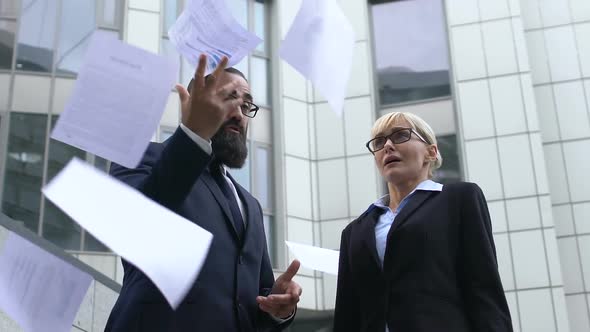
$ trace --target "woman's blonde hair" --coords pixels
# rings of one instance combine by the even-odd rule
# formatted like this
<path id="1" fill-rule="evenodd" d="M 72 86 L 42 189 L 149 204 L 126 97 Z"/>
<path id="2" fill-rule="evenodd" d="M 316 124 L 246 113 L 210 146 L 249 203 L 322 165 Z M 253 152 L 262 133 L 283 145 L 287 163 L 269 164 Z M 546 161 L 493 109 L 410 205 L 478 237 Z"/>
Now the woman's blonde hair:
<path id="1" fill-rule="evenodd" d="M 403 122 L 409 123 L 412 129 L 413 129 L 429 144 L 437 145 L 437 141 L 434 132 L 428 123 L 418 116 L 414 114 L 406 112 L 392 112 L 382 116 L 375 122 L 371 131 L 371 137 L 373 138 L 379 135 L 388 134 L 391 129 L 396 125 Z M 436 159 L 430 162 L 428 174 L 429 178 L 433 178 L 433 171 L 441 167 L 443 160 L 439 150 L 437 153 Z"/>

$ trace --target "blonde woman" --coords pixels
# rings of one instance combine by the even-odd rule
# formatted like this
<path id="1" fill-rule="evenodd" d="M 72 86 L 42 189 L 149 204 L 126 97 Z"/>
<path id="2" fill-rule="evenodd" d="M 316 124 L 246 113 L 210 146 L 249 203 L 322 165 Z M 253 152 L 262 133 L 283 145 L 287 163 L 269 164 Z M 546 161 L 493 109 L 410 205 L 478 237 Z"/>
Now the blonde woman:
<path id="1" fill-rule="evenodd" d="M 388 194 L 375 202 L 358 218 L 348 225 L 342 234 L 334 328 L 334 332 L 347 331 L 431 332 L 435 331 L 458 332 L 512 331 L 511 319 L 498 271 L 489 213 L 484 195 L 479 187 L 472 183 L 458 183 L 442 185 L 431 180 L 434 170 L 441 166 L 442 162 L 433 130 L 425 121 L 412 113 L 389 113 L 376 121 L 367 146 L 383 179 L 387 182 Z"/>

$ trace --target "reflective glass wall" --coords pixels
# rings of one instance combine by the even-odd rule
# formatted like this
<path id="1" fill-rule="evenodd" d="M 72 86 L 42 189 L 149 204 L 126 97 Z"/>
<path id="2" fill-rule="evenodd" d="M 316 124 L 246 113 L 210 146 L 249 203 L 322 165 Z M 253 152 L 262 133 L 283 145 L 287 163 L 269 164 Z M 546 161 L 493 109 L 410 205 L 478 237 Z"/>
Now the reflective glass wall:
<path id="1" fill-rule="evenodd" d="M 0 179 L 2 208 L 3 213 L 20 222 L 28 228 L 66 250 L 75 251 L 109 251 L 102 244 L 82 229 L 52 204 L 43 198 L 40 189 L 58 173 L 72 157 L 83 158 L 103 170 L 108 170 L 108 161 L 49 138 L 50 133 L 63 109 L 83 60 L 90 35 L 99 28 L 120 38 L 123 14 L 122 0 L 12 0 L 0 2 L 0 123 L 1 135 L 0 156 L 2 175 Z"/>
<path id="2" fill-rule="evenodd" d="M 375 92 L 380 115 L 395 111 L 412 112 L 422 117 L 432 126 L 437 136 L 438 146 L 443 158 L 443 165 L 435 174 L 435 181 L 446 183 L 461 180 L 461 174 L 457 142 L 455 115 L 451 92 L 449 72 L 450 64 L 443 0 L 369 0 L 372 30 L 375 86 Z"/>
<path id="3" fill-rule="evenodd" d="M 274 230 L 273 183 L 274 174 L 272 170 L 271 113 L 272 107 L 270 97 L 270 49 L 268 43 L 263 41 L 254 52 L 240 62 L 235 67 L 245 74 L 249 82 L 255 103 L 261 108 L 256 117 L 250 121 L 248 136 L 249 155 L 243 168 L 230 170 L 233 177 L 259 200 L 263 210 L 265 227 L 269 252 L 273 261 L 275 243 Z M 251 31 L 264 40 L 269 40 L 270 36 L 268 29 L 269 15 L 269 4 L 262 0 L 226 0 L 226 4 L 234 17 L 243 27 Z M 174 57 L 180 57 L 168 37 L 168 31 L 182 11 L 184 0 L 163 0 L 163 25 L 161 33 L 160 53 L 166 55 Z M 194 74 L 195 68 L 182 57 L 179 78 L 179 82 L 187 86 Z M 161 126 L 158 140 L 162 141 L 170 137 L 176 128 L 172 126 Z"/>

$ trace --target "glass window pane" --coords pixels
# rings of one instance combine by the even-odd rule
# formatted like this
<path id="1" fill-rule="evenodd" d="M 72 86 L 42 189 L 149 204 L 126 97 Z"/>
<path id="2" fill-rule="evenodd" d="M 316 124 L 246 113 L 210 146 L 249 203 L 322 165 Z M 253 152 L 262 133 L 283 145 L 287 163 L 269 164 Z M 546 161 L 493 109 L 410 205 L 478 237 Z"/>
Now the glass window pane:
<path id="1" fill-rule="evenodd" d="M 160 134 L 160 142 L 163 142 L 169 138 L 174 134 L 174 129 L 162 128 L 161 127 Z"/>
<path id="2" fill-rule="evenodd" d="M 15 17 L 17 14 L 20 3 L 19 0 L 0 0 L 0 15 L 5 16 Z"/>
<path id="3" fill-rule="evenodd" d="M 62 0 L 61 16 L 62 18 L 60 27 L 58 52 L 56 62 L 57 74 L 76 75 L 81 66 L 90 37 L 95 29 L 95 0 Z"/>
<path id="4" fill-rule="evenodd" d="M 234 18 L 246 29 L 248 28 L 248 13 L 247 0 L 227 0 L 226 3 L 230 9 L 231 12 Z"/>
<path id="5" fill-rule="evenodd" d="M 7 20 L 0 20 L 0 69 L 11 69 L 12 62 L 15 37 L 16 26 L 16 22 Z"/>
<path id="6" fill-rule="evenodd" d="M 456 134 L 450 134 L 452 135 L 438 136 L 437 139 L 438 147 L 443 159 L 442 167 L 435 171 L 433 179 L 434 181 L 445 184 L 461 181 L 461 173 Z"/>
<path id="7" fill-rule="evenodd" d="M 22 6 L 20 19 L 21 19 L 18 35 L 18 39 L 16 69 L 21 70 L 45 72 L 51 72 L 53 61 L 53 50 L 56 26 L 56 19 L 57 1 L 53 0 L 24 0 Z"/>
<path id="8" fill-rule="evenodd" d="M 122 9 L 121 4 L 125 2 L 117 0 L 102 0 L 102 19 L 101 23 L 104 25 L 109 27 L 120 28 L 121 17 L 121 13 Z"/>
<path id="9" fill-rule="evenodd" d="M 190 81 L 194 76 L 196 68 L 193 66 L 183 57 L 182 60 L 182 64 L 181 81 L 180 83 L 187 87 Z"/>
<path id="10" fill-rule="evenodd" d="M 43 237 L 50 241 L 59 247 L 66 250 L 80 250 L 81 240 L 81 227 L 71 219 L 50 201 L 45 198 L 45 205 L 43 227 Z"/>
<path id="11" fill-rule="evenodd" d="M 236 70 L 237 69 L 243 73 L 245 77 L 249 77 L 248 62 L 248 58 L 246 55 L 240 62 L 233 66 Z"/>
<path id="12" fill-rule="evenodd" d="M 265 8 L 264 1 L 260 0 L 256 0 L 254 3 L 254 12 L 255 18 L 254 16 L 255 21 L 254 30 L 256 35 L 263 40 L 257 47 L 256 50 L 263 52 L 266 50 L 265 41 L 267 39 L 266 30 L 266 21 Z"/>
<path id="13" fill-rule="evenodd" d="M 256 196 L 260 203 L 263 209 L 267 210 L 272 208 L 272 204 L 270 192 L 272 187 L 272 174 L 270 174 L 270 150 L 266 148 L 261 147 L 257 147 L 255 151 L 256 155 L 255 157 L 256 163 L 255 171 L 256 191 L 255 189 Z"/>
<path id="14" fill-rule="evenodd" d="M 110 165 L 109 161 L 101 157 L 97 156 L 95 156 L 95 159 L 94 164 L 96 168 L 102 171 L 107 172 L 109 171 Z"/>
<path id="15" fill-rule="evenodd" d="M 253 56 L 251 60 L 250 84 L 254 100 L 254 103 L 268 106 L 270 102 L 269 102 L 268 69 L 268 64 L 266 59 Z"/>
<path id="16" fill-rule="evenodd" d="M 274 226 L 273 219 L 271 216 L 265 215 L 263 217 L 263 222 L 268 252 L 272 267 L 273 266 L 275 265 L 274 260 L 275 253 L 274 250 Z"/>
<path id="17" fill-rule="evenodd" d="M 162 40 L 160 54 L 170 57 L 178 57 L 180 56 L 178 52 L 174 46 L 168 38 L 162 38 Z"/>
<path id="18" fill-rule="evenodd" d="M 61 248 L 69 250 L 80 250 L 81 240 L 81 228 L 70 218 L 52 203 L 46 199 L 43 224 L 43 237 L 49 240 Z M 48 182 L 74 157 L 84 160 L 86 157 L 86 152 L 56 140 L 50 139 L 49 145 L 47 177 Z M 54 115 L 51 120 L 51 126 L 54 127 L 58 117 Z"/>
<path id="19" fill-rule="evenodd" d="M 102 33 L 110 34 L 113 37 L 117 39 L 121 39 L 120 33 L 117 31 L 115 31 L 107 29 L 100 29 Z"/>
<path id="20" fill-rule="evenodd" d="M 177 0 L 164 0 L 164 28 L 162 33 L 165 37 L 166 36 L 168 35 L 168 31 L 170 28 L 175 22 L 177 18 L 177 10 L 178 12 Z"/>
<path id="21" fill-rule="evenodd" d="M 248 191 L 252 190 L 251 189 L 250 172 L 250 158 L 247 158 L 244 165 L 241 169 L 231 169 L 230 172 L 231 176 L 243 187 Z"/>
<path id="22" fill-rule="evenodd" d="M 161 45 L 160 54 L 171 58 L 176 58 L 176 60 L 179 60 L 180 55 L 179 54 L 174 46 L 170 41 L 170 40 L 166 38 L 162 38 L 161 41 Z M 177 74 L 176 81 L 178 82 L 179 78 Z M 181 73 L 176 73 L 179 74 Z"/>
<path id="23" fill-rule="evenodd" d="M 450 95 L 449 70 L 447 39 L 442 4 L 442 0 L 415 0 L 413 1 L 395 1 L 372 5 L 373 28 L 379 95 L 381 105 L 391 104 L 426 99 Z"/>
<path id="24" fill-rule="evenodd" d="M 23 221 L 27 227 L 34 232 L 38 231 L 39 210 L 40 206 L 43 166 L 46 134 L 47 116 L 42 114 L 33 114 L 12 112 L 10 116 L 9 134 L 7 151 L 4 188 L 2 209 L 5 214 L 18 221 Z"/>
<path id="25" fill-rule="evenodd" d="M 86 232 L 84 234 L 84 246 L 83 251 L 87 251 L 106 252 L 110 252 L 110 250 L 93 236 L 90 233 Z"/>

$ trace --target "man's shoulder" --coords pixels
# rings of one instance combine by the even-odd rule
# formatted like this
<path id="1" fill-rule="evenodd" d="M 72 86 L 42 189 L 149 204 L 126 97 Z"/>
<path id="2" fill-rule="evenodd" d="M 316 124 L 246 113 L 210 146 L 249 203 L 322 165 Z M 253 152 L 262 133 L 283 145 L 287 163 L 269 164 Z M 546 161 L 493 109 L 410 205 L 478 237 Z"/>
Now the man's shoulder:
<path id="1" fill-rule="evenodd" d="M 150 154 L 157 154 L 161 153 L 164 148 L 166 144 L 166 142 L 161 143 L 159 142 L 150 142 L 148 145 L 144 154 L 144 156 Z"/>
<path id="2" fill-rule="evenodd" d="M 140 163 L 135 169 L 146 167 L 145 166 L 151 167 L 157 161 L 163 150 L 165 145 L 162 143 L 154 142 L 150 142 L 148 145 Z M 131 170 L 123 166 L 113 162 L 110 168 L 110 174 L 115 175 L 122 171 L 126 171 Z"/>

